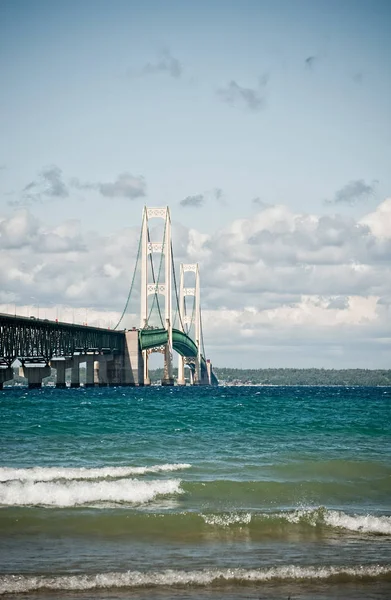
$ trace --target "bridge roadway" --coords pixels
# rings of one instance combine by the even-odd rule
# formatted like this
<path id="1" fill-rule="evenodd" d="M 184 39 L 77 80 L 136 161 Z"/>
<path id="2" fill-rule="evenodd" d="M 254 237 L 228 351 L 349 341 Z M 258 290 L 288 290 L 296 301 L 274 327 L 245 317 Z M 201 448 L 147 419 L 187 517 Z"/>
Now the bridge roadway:
<path id="1" fill-rule="evenodd" d="M 86 362 L 87 385 L 144 385 L 144 378 L 142 350 L 157 348 L 167 343 L 168 335 L 166 329 L 154 329 L 121 331 L 26 317 L 0 314 L 0 387 L 13 376 L 11 365 L 17 359 L 21 362 L 23 375 L 28 379 L 29 387 L 40 387 L 43 378 L 50 375 L 50 368 L 57 369 L 57 387 L 65 387 L 65 368 L 71 368 L 71 387 L 78 387 L 80 383 L 79 365 Z M 180 354 L 187 357 L 190 363 L 197 355 L 197 346 L 191 338 L 181 331 L 173 329 L 173 348 Z M 217 380 L 210 366 L 202 356 L 201 365 L 201 384 L 217 384 Z M 191 363 L 189 368 L 195 368 Z"/>

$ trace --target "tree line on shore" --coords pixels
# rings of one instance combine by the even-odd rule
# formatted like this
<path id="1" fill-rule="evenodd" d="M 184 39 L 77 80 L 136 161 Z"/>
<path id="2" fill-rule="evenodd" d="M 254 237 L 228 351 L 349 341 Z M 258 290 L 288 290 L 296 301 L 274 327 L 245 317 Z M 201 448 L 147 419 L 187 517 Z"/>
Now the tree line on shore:
<path id="1" fill-rule="evenodd" d="M 220 384 L 235 385 L 279 385 L 284 386 L 307 385 L 365 386 L 391 386 L 391 370 L 355 369 L 330 369 L 308 368 L 304 369 L 288 368 L 245 369 L 213 367 L 214 372 L 218 379 Z M 151 383 L 159 384 L 164 375 L 163 368 L 149 370 Z M 14 368 L 14 380 L 7 382 L 7 385 L 26 385 L 28 381 L 20 376 L 18 368 Z M 43 380 L 44 385 L 55 383 L 55 374 L 53 370 L 51 375 Z M 80 367 L 80 381 L 84 384 L 86 376 L 85 369 Z M 174 369 L 174 378 L 177 378 L 177 369 Z M 67 381 L 70 381 L 70 372 L 67 372 Z M 186 368 L 185 374 L 189 373 Z"/>
<path id="2" fill-rule="evenodd" d="M 353 369 L 331 369 L 309 368 L 300 369 L 296 368 L 243 369 L 223 368 L 214 368 L 215 373 L 220 382 L 225 382 L 229 384 L 275 385 L 289 386 L 300 385 L 328 385 L 351 386 L 391 386 L 391 370 Z"/>
<path id="3" fill-rule="evenodd" d="M 391 386 L 391 370 L 353 369 L 331 369 L 309 368 L 302 369 L 294 368 L 243 369 L 223 367 L 213 367 L 214 372 L 218 379 L 220 384 L 237 385 L 279 385 L 284 386 L 309 385 L 367 386 Z M 151 383 L 157 383 L 163 378 L 163 368 L 149 370 Z M 176 369 L 174 369 L 174 378 L 177 374 Z"/>

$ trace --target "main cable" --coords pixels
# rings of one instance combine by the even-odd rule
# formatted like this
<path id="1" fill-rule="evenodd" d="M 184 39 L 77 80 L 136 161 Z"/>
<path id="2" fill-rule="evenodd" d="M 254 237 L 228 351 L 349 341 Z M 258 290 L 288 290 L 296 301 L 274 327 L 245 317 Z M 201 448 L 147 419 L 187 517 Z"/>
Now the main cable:
<path id="1" fill-rule="evenodd" d="M 114 328 L 114 330 L 116 330 L 120 324 L 127 310 L 134 284 L 136 272 L 138 264 L 140 253 L 142 237 L 140 232 L 140 234 L 138 248 L 136 261 L 132 279 L 126 303 L 124 309 L 120 318 L 118 322 Z"/>

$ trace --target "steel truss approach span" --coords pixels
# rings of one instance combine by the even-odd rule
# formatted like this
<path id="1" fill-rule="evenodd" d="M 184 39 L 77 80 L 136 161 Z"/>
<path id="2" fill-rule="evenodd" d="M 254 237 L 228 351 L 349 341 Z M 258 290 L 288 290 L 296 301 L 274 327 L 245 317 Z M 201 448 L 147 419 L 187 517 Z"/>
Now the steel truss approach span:
<path id="1" fill-rule="evenodd" d="M 44 320 L 34 319 L 18 316 L 0 315 L 0 363 L 10 365 L 16 359 L 48 363 L 54 357 L 70 357 L 77 353 L 84 353 L 94 351 L 102 353 L 122 353 L 124 349 L 124 337 L 122 332 L 112 331 L 104 329 Z"/>

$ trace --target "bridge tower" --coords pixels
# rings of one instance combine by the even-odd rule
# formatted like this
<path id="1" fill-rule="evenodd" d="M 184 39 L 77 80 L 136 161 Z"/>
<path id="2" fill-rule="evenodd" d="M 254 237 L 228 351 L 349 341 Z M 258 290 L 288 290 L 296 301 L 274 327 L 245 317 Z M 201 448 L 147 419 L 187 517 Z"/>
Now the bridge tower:
<path id="1" fill-rule="evenodd" d="M 187 324 L 190 327 L 194 322 L 195 330 L 195 341 L 197 348 L 197 357 L 191 357 L 179 356 L 178 363 L 178 374 L 177 385 L 185 385 L 184 368 L 186 363 L 190 362 L 195 363 L 194 374 L 194 379 L 193 383 L 196 385 L 201 383 L 200 375 L 201 361 L 201 322 L 200 299 L 200 280 L 198 263 L 194 264 L 180 264 L 180 281 L 179 304 L 180 327 L 185 334 L 185 328 Z M 191 316 L 186 314 L 186 307 L 185 300 L 186 296 L 194 296 L 194 310 Z M 185 287 L 185 272 L 194 273 L 195 282 L 193 287 Z"/>
<path id="2" fill-rule="evenodd" d="M 168 331 L 168 341 L 161 350 L 164 355 L 164 376 L 162 380 L 162 385 L 174 385 L 172 358 L 173 353 L 172 328 L 172 255 L 171 232 L 171 222 L 169 206 L 152 208 L 144 207 L 142 224 L 141 243 L 141 296 L 140 319 L 140 329 L 150 328 L 149 319 L 150 314 L 148 298 L 152 295 L 156 299 L 159 294 L 164 296 L 164 320 L 163 327 Z M 159 281 L 160 270 L 159 268 L 158 280 L 148 281 L 148 262 L 153 263 L 152 256 L 155 252 L 164 255 L 164 284 Z M 159 218 L 164 220 L 164 233 L 162 242 L 151 241 L 150 237 L 149 220 L 153 218 Z M 150 385 L 148 369 L 148 356 L 149 350 L 143 350 L 144 366 L 144 385 Z"/>

